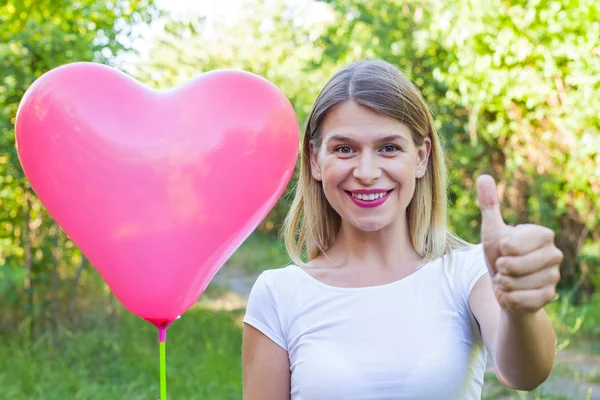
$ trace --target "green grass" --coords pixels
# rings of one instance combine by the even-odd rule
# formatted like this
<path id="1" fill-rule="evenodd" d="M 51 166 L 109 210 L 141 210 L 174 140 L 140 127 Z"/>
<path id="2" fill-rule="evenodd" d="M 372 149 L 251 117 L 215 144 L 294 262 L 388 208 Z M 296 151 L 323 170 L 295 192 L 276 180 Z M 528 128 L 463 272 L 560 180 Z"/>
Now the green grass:
<path id="1" fill-rule="evenodd" d="M 576 306 L 570 303 L 570 299 L 567 293 L 560 293 L 555 301 L 549 304 L 546 309 L 554 327 L 559 344 L 559 349 L 562 346 L 588 353 L 600 354 L 600 302 L 597 301 L 586 304 Z"/>
<path id="2" fill-rule="evenodd" d="M 592 384 L 600 384 L 600 372 L 586 378 L 586 382 Z"/>
<path id="3" fill-rule="evenodd" d="M 156 328 L 131 314 L 124 312 L 110 324 L 112 328 L 106 325 L 107 319 L 87 319 L 75 331 L 65 330 L 46 335 L 33 342 L 28 342 L 16 337 L 3 337 L 0 343 L 0 398 L 16 400 L 102 399 L 143 400 L 159 398 L 158 346 Z M 167 381 L 168 399 L 241 399 L 241 337 L 240 312 L 217 312 L 205 309 L 192 309 L 168 329 L 167 352 Z"/>
<path id="4" fill-rule="evenodd" d="M 18 335 L 0 336 L 0 398 L 19 400 L 98 399 L 146 400 L 159 398 L 158 346 L 156 328 L 120 308 L 120 315 L 109 317 L 88 317 L 70 329 L 63 328 L 28 342 Z M 221 312 L 195 306 L 169 328 L 167 346 L 167 379 L 168 399 L 200 399 L 221 400 L 242 398 L 241 351 L 241 318 L 243 311 Z M 576 307 L 571 305 L 567 296 L 562 296 L 547 308 L 561 343 L 566 343 L 570 349 L 600 351 L 600 305 L 595 303 Z M 273 237 L 255 235 L 250 237 L 232 258 L 229 263 L 250 272 L 259 272 L 266 268 L 274 268 L 289 263 L 282 244 Z M 483 399 L 509 398 L 514 399 L 559 399 L 562 397 L 546 393 L 542 387 L 526 396 L 500 384 L 493 374 L 486 374 Z M 576 374 L 565 366 L 559 366 L 552 374 L 589 383 L 600 383 L 597 373 L 587 376 Z M 224 291 L 210 284 L 202 299 L 220 298 Z"/>
<path id="5" fill-rule="evenodd" d="M 3 336 L 0 345 L 0 398 L 18 400 L 99 399 L 147 400 L 159 398 L 158 349 L 156 328 L 121 309 L 121 314 L 112 317 L 88 318 L 79 323 L 75 329 L 62 329 L 45 335 L 32 342 L 24 340 L 17 335 Z M 168 399 L 205 399 L 216 400 L 241 398 L 241 318 L 244 310 L 221 312 L 195 306 L 169 328 L 167 346 L 167 377 Z M 486 374 L 483 399 L 560 399 L 565 397 L 550 394 L 542 388 L 527 394 L 508 389 L 499 383 L 493 374 Z M 589 383 L 597 382 L 597 375 L 583 376 L 576 374 L 566 366 L 558 366 L 552 374 Z M 218 297 L 219 290 L 206 293 Z"/>
<path id="6" fill-rule="evenodd" d="M 600 366 L 593 367 L 585 374 L 578 370 L 574 369 L 568 365 L 560 364 L 555 366 L 552 373 L 553 375 L 567 378 L 592 384 L 600 384 Z"/>

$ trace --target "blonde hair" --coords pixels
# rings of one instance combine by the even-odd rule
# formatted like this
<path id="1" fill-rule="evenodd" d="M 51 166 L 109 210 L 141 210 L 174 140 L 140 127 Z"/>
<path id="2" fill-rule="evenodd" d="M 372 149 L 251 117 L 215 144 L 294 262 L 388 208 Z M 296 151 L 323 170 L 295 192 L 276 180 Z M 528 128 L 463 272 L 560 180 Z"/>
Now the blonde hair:
<path id="1" fill-rule="evenodd" d="M 431 141 L 431 152 L 425 174 L 422 178 L 417 180 L 414 195 L 407 209 L 407 218 L 411 243 L 416 251 L 426 260 L 432 260 L 442 256 L 451 250 L 468 244 L 448 230 L 446 223 L 447 211 L 446 172 L 445 161 L 439 137 L 435 129 L 432 116 L 427 105 L 420 92 L 399 69 L 382 60 L 362 60 L 350 64 L 339 71 L 328 81 L 318 96 L 308 117 L 303 138 L 299 176 L 293 201 L 283 224 L 282 235 L 289 255 L 296 264 L 303 264 L 303 252 L 309 261 L 326 251 L 334 242 L 342 220 L 326 198 L 320 182 L 314 180 L 311 173 L 310 154 L 311 143 L 317 150 L 321 144 L 321 128 L 326 114 L 345 101 L 353 101 L 382 115 L 396 119 L 410 128 L 414 145 L 421 146 L 427 136 Z"/>

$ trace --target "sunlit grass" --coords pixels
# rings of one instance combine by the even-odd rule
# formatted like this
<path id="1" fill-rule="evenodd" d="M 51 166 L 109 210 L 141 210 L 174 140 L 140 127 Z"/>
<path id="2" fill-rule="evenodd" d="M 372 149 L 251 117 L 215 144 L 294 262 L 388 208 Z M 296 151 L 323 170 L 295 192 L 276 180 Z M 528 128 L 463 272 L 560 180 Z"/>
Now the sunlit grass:
<path id="1" fill-rule="evenodd" d="M 158 346 L 156 329 L 148 323 L 130 314 L 119 306 L 117 314 L 110 316 L 98 313 L 82 320 L 74 327 L 47 332 L 33 341 L 27 340 L 15 333 L 0 337 L 0 398 L 17 400 L 108 399 L 136 400 L 159 399 Z M 167 353 L 168 399 L 242 399 L 241 350 L 241 319 L 243 315 L 243 301 L 211 283 L 198 304 L 168 329 Z M 599 330 L 600 305 L 592 304 L 575 307 L 570 304 L 567 296 L 563 295 L 547 307 L 561 344 L 567 349 L 600 350 Z M 251 274 L 267 268 L 275 268 L 288 263 L 281 243 L 272 238 L 256 236 L 249 239 L 230 261 L 230 266 L 238 266 L 241 270 Z M 567 398 L 551 393 L 546 386 L 526 395 L 507 388 L 500 383 L 493 374 L 487 373 L 485 382 L 483 399 L 556 399 Z M 569 365 L 557 365 L 551 376 L 591 384 L 600 383 L 599 370 L 587 375 L 571 369 Z"/>
<path id="2" fill-rule="evenodd" d="M 3 399 L 53 400 L 64 399 L 114 399 L 135 400 L 158 399 L 158 347 L 155 327 L 121 309 L 120 315 L 92 317 L 82 320 L 76 327 L 48 333 L 31 342 L 15 335 L 4 336 L 0 345 L 0 385 Z M 228 294 L 215 289 L 208 292 L 200 303 L 169 328 L 167 345 L 168 399 L 241 399 L 241 322 L 243 307 L 231 311 L 217 311 L 209 307 L 223 307 L 217 300 Z M 547 386 L 526 395 L 509 389 L 500 384 L 492 373 L 487 373 L 485 382 L 483 399 L 555 399 L 567 398 L 550 392 Z M 587 376 L 572 370 L 568 365 L 558 365 L 552 374 L 554 378 L 564 378 L 588 384 L 599 383 L 597 372 Z"/>
<path id="3" fill-rule="evenodd" d="M 63 330 L 45 335 L 32 342 L 15 337 L 4 337 L 0 345 L 0 385 L 3 399 L 51 400 L 66 399 L 121 399 L 126 400 L 157 399 L 159 395 L 158 347 L 156 329 L 148 323 L 124 311 L 111 322 L 106 318 L 88 319 L 75 330 Z M 221 312 L 198 308 L 190 311 L 168 329 L 167 352 L 167 386 L 169 399 L 241 399 L 241 327 L 239 323 L 239 312 Z"/>

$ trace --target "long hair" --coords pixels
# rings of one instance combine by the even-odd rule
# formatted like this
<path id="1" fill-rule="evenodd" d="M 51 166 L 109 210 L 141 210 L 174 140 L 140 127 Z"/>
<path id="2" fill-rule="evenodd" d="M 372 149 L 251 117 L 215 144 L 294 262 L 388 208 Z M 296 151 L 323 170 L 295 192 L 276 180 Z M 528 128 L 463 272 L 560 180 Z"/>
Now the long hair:
<path id="1" fill-rule="evenodd" d="M 426 260 L 432 260 L 442 256 L 451 250 L 468 244 L 447 229 L 447 191 L 446 184 L 447 176 L 444 155 L 431 113 L 421 93 L 402 72 L 391 64 L 381 60 L 362 60 L 350 64 L 339 71 L 328 81 L 316 99 L 304 129 L 299 176 L 293 201 L 284 222 L 282 234 L 289 256 L 296 264 L 303 264 L 303 257 L 310 261 L 329 248 L 335 240 L 341 224 L 341 218 L 326 199 L 321 183 L 312 178 L 310 159 L 311 143 L 317 150 L 322 142 L 322 126 L 325 116 L 337 106 L 347 101 L 353 101 L 380 114 L 397 120 L 409 127 L 415 146 L 421 146 L 427 136 L 431 141 L 431 153 L 424 176 L 417 180 L 414 195 L 407 209 L 407 218 L 411 243 L 416 251 Z"/>

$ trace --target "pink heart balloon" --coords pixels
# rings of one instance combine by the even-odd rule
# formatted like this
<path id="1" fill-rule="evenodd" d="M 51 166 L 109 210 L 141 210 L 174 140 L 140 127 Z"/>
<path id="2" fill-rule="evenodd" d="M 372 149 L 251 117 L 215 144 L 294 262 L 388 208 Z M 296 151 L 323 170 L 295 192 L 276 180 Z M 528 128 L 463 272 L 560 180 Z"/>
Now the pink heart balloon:
<path id="1" fill-rule="evenodd" d="M 16 143 L 22 167 L 33 189 L 50 214 L 88 258 L 123 305 L 134 314 L 158 324 L 176 319 L 196 302 L 218 270 L 268 213 L 282 194 L 293 172 L 299 144 L 298 123 L 293 109 L 286 97 L 269 81 L 247 72 L 222 70 L 205 73 L 177 88 L 166 91 L 152 90 L 126 75 L 104 65 L 92 63 L 75 63 L 56 68 L 37 79 L 23 97 L 16 118 Z"/>

